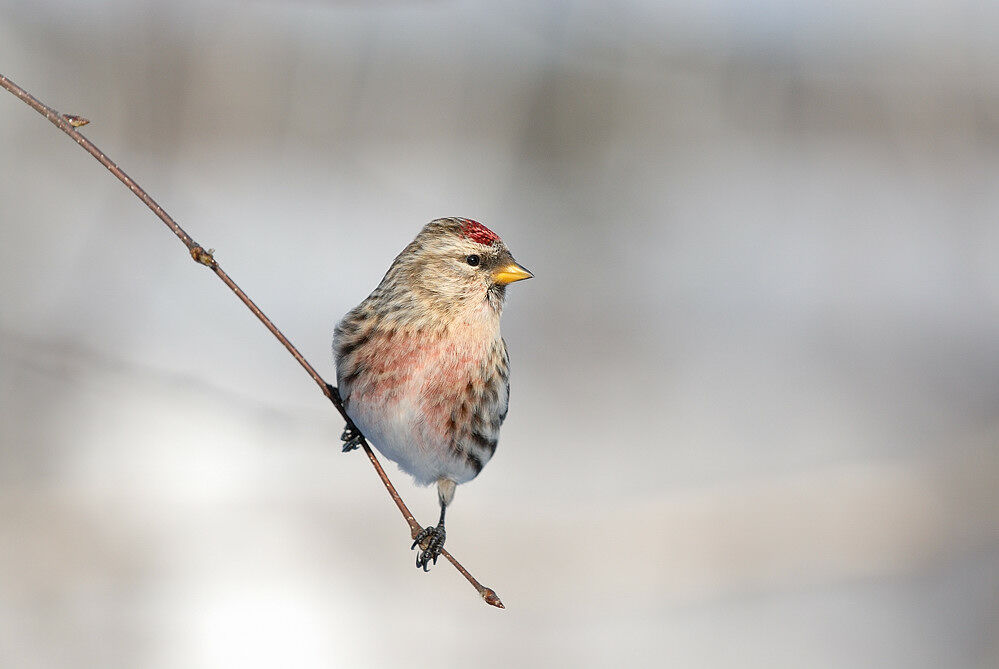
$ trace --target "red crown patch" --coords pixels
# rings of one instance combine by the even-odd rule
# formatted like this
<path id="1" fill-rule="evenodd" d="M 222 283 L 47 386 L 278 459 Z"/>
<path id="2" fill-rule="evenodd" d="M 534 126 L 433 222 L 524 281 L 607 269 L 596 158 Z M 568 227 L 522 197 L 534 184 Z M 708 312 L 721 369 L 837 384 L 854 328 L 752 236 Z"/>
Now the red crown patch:
<path id="1" fill-rule="evenodd" d="M 478 222 L 470 219 L 458 218 L 462 223 L 461 231 L 463 236 L 475 242 L 485 245 L 491 245 L 500 240 L 499 236 L 485 226 Z"/>

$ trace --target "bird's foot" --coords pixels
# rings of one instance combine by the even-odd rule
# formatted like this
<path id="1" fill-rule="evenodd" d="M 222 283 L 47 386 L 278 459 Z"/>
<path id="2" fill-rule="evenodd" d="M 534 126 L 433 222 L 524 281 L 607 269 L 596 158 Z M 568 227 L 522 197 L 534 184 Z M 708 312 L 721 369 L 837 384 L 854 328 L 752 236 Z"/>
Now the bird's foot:
<path id="1" fill-rule="evenodd" d="M 341 435 L 341 439 L 343 442 L 342 452 L 346 453 L 356 449 L 363 443 L 364 437 L 356 427 L 349 423 L 345 427 Z"/>
<path id="2" fill-rule="evenodd" d="M 410 550 L 420 546 L 420 550 L 416 560 L 416 566 L 423 569 L 424 571 L 428 571 L 430 562 L 436 563 L 444 546 L 446 533 L 443 524 L 427 527 L 417 534 Z"/>
<path id="3" fill-rule="evenodd" d="M 327 383 L 327 395 L 346 420 L 346 424 L 341 436 L 343 443 L 342 452 L 346 453 L 356 449 L 360 446 L 365 443 L 364 437 L 358 429 L 346 415 L 341 397 L 337 388 Z"/>

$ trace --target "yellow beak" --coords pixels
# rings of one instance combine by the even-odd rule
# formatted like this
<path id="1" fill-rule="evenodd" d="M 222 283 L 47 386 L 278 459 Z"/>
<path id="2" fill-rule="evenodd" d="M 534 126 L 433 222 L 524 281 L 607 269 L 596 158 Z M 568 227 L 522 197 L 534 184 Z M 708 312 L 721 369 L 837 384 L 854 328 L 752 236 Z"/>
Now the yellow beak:
<path id="1" fill-rule="evenodd" d="M 532 278 L 533 274 L 525 268 L 515 262 L 512 262 L 508 265 L 497 269 L 493 274 L 494 282 L 499 285 L 506 285 L 516 281 Z"/>

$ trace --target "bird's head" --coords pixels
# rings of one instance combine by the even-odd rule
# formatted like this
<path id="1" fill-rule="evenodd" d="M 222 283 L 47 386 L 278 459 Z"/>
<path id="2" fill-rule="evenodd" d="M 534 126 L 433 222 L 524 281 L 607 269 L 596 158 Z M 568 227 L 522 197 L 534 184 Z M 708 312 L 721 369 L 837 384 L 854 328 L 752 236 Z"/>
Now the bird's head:
<path id="1" fill-rule="evenodd" d="M 480 223 L 466 218 L 443 218 L 432 221 L 425 226 L 410 245 L 397 257 L 386 277 L 399 287 L 408 290 L 425 305 L 443 310 L 453 315 L 465 310 L 481 307 L 485 301 L 497 312 L 501 311 L 506 286 L 511 283 L 533 277 L 532 273 L 516 262 L 505 244 L 496 234 Z"/>

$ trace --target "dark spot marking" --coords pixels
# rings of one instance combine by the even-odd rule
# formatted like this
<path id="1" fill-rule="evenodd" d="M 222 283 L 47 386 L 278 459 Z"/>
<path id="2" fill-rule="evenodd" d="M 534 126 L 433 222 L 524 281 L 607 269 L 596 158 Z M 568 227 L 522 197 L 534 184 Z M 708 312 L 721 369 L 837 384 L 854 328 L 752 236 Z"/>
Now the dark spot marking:
<path id="1" fill-rule="evenodd" d="M 355 350 L 368 342 L 370 334 L 365 334 L 349 342 L 343 343 L 340 348 L 340 355 L 343 357 L 349 356 Z"/>
<path id="2" fill-rule="evenodd" d="M 490 454 L 494 453 L 498 443 L 498 439 L 490 438 L 478 431 L 473 431 L 470 436 L 475 443 Z"/>
<path id="3" fill-rule="evenodd" d="M 483 467 L 483 463 L 481 459 L 473 453 L 469 452 L 465 452 L 464 456 L 467 462 L 475 471 L 476 475 L 481 471 Z"/>

